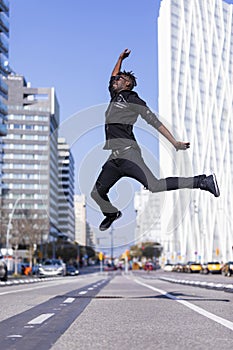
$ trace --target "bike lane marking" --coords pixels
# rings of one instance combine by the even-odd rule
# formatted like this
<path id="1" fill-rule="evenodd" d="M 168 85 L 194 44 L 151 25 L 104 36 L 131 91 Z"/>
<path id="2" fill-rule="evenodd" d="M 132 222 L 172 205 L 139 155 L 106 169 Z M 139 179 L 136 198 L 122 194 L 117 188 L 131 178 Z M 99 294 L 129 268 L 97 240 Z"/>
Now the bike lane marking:
<path id="1" fill-rule="evenodd" d="M 87 290 L 77 289 L 71 290 L 63 295 L 56 295 L 52 298 L 25 311 L 0 322 L 0 330 L 1 344 L 2 348 L 12 350 L 17 348 L 17 350 L 24 350 L 28 349 L 33 350 L 39 349 L 49 350 L 51 347 L 72 323 L 83 311 L 104 285 L 108 284 L 111 279 L 103 279 L 98 288 L 87 291 L 89 287 L 92 288 L 93 283 L 86 286 Z M 46 313 L 50 309 L 52 313 Z M 86 294 L 84 298 L 80 296 Z M 59 299 L 64 298 L 62 301 Z M 62 308 L 58 306 L 63 306 Z"/>
<path id="2" fill-rule="evenodd" d="M 27 324 L 32 325 L 41 324 L 54 315 L 54 313 L 49 313 L 45 314 L 42 314 L 28 322 Z"/>
<path id="3" fill-rule="evenodd" d="M 64 303 L 70 303 L 74 302 L 75 298 L 72 298 L 71 297 L 67 298 L 67 299 L 62 302 Z"/>
<path id="4" fill-rule="evenodd" d="M 184 300 L 182 300 L 163 290 L 154 287 L 149 285 L 142 282 L 137 279 L 133 280 L 138 284 L 157 292 L 163 295 L 168 298 L 178 302 L 179 303 L 200 314 L 203 316 L 216 322 L 231 330 L 233 330 L 233 322 L 227 320 L 207 311 L 199 307 Z"/>

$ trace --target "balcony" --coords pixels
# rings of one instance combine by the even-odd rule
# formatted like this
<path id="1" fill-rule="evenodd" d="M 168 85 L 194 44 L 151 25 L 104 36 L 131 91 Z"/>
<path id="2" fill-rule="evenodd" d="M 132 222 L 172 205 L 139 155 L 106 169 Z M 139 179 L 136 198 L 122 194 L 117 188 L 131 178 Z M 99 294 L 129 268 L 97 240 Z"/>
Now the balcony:
<path id="1" fill-rule="evenodd" d="M 2 52 L 6 54 L 8 54 L 9 49 L 9 45 L 8 40 L 5 34 L 4 33 L 0 33 L 0 50 L 1 54 Z"/>
<path id="2" fill-rule="evenodd" d="M 9 0 L 1 0 L 0 3 L 0 10 L 8 13 L 9 11 Z"/>
<path id="3" fill-rule="evenodd" d="M 0 31 L 5 33 L 7 36 L 8 38 L 9 36 L 9 20 L 5 13 L 4 12 L 0 12 Z"/>
<path id="4" fill-rule="evenodd" d="M 0 137 L 6 136 L 7 134 L 7 128 L 5 124 L 0 123 Z"/>
<path id="5" fill-rule="evenodd" d="M 2 99 L 0 95 L 0 117 L 5 120 L 7 120 L 7 117 L 6 117 L 8 113 L 8 111 L 7 107 L 2 100 Z"/>
<path id="6" fill-rule="evenodd" d="M 6 99 L 7 99 L 8 90 L 8 86 L 1 76 L 0 77 L 0 92 L 2 96 Z"/>

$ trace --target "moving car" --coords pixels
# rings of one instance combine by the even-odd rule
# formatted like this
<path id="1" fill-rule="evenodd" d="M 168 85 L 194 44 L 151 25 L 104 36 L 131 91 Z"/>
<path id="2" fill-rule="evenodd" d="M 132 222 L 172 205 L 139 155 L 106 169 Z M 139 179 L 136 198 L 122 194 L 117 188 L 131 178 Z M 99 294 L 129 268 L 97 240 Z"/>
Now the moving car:
<path id="1" fill-rule="evenodd" d="M 233 261 L 229 261 L 222 266 L 222 270 L 221 271 L 222 275 L 230 277 L 233 273 Z"/>
<path id="2" fill-rule="evenodd" d="M 66 274 L 66 269 L 65 265 L 62 260 L 58 259 L 48 259 L 42 264 L 40 264 L 38 274 L 40 277 L 51 276 L 65 276 Z"/>
<path id="3" fill-rule="evenodd" d="M 8 275 L 7 270 L 7 266 L 4 260 L 2 255 L 0 255 L 0 280 L 3 281 L 7 281 L 7 277 Z"/>
<path id="4" fill-rule="evenodd" d="M 72 265 L 68 265 L 66 268 L 66 275 L 73 276 L 77 276 L 79 274 L 79 270 Z"/>
<path id="5" fill-rule="evenodd" d="M 213 273 L 220 274 L 221 272 L 221 264 L 217 261 L 215 262 L 208 262 L 202 265 L 202 273 L 206 274 L 210 273 L 215 274 Z"/>

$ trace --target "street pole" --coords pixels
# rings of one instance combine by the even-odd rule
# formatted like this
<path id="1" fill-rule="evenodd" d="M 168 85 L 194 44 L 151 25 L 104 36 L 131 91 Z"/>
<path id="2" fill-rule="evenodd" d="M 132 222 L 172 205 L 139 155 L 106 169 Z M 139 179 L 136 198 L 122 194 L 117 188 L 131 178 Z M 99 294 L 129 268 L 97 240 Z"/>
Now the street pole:
<path id="1" fill-rule="evenodd" d="M 9 219 L 7 227 L 6 242 L 6 247 L 7 263 L 7 267 L 9 271 L 9 260 L 8 256 L 9 246 L 9 240 L 10 232 L 12 225 L 13 224 L 11 224 L 14 213 L 15 210 L 18 203 L 22 198 L 20 197 L 18 198 L 17 198 L 12 209 L 11 213 L 9 215 Z"/>
<path id="2" fill-rule="evenodd" d="M 113 246 L 113 232 L 114 230 L 112 226 L 111 230 L 110 235 L 111 233 L 111 265 L 113 266 L 114 265 L 113 261 L 114 257 L 113 250 L 114 249 Z"/>

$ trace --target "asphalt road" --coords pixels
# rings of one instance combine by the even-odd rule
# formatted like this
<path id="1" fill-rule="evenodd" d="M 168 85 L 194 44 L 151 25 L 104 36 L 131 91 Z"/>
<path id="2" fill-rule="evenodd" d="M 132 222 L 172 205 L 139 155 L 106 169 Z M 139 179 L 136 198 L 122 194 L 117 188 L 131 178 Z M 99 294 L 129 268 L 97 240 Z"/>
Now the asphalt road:
<path id="1" fill-rule="evenodd" d="M 233 281 L 233 277 L 195 275 L 171 273 L 165 273 L 161 271 L 147 273 L 142 271 L 126 274 L 118 272 L 85 274 L 75 277 L 65 277 L 39 283 L 5 286 L 0 288 L 1 311 L 0 316 L 0 348 L 8 350 L 44 350 L 48 349 L 57 350 L 91 350 L 106 349 L 137 350 L 141 349 L 202 350 L 214 349 L 233 350 L 233 290 L 229 287 Z M 186 285 L 185 281 L 192 282 Z"/>

